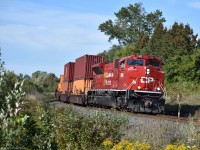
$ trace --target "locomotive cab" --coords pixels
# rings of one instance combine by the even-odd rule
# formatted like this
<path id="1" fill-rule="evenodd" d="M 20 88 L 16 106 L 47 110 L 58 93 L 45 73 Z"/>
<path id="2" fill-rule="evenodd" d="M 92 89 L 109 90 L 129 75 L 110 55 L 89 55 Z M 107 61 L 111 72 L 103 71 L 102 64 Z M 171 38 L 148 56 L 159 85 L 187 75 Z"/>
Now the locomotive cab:
<path id="1" fill-rule="evenodd" d="M 163 97 L 164 95 L 164 73 L 162 70 L 162 61 L 157 58 L 153 57 L 145 56 L 146 55 L 142 56 L 129 58 L 127 60 L 127 85 L 128 83 L 127 92 L 127 98 L 129 99 L 129 103 L 126 106 L 137 110 L 138 111 L 151 112 L 155 111 L 160 113 L 164 111 L 164 105 L 165 101 Z M 137 107 L 136 107 L 132 105 L 137 105 Z"/>

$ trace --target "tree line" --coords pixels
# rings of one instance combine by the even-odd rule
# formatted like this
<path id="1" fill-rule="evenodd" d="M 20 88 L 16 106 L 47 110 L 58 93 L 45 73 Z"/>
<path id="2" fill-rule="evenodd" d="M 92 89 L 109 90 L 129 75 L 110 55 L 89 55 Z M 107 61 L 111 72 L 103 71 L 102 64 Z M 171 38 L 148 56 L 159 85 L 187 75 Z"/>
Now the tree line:
<path id="1" fill-rule="evenodd" d="M 194 34 L 193 30 L 189 24 L 174 22 L 172 26 L 167 28 L 163 25 L 166 20 L 163 16 L 161 10 L 156 10 L 153 12 L 147 13 L 141 3 L 135 3 L 134 5 L 130 5 L 126 7 L 122 7 L 116 14 L 115 12 L 116 20 L 108 20 L 104 22 L 99 25 L 99 30 L 109 36 L 108 41 L 111 41 L 115 39 L 118 40 L 118 44 L 114 45 L 109 49 L 102 52 L 97 55 L 105 56 L 108 61 L 113 61 L 113 59 L 123 57 L 134 54 L 149 54 L 147 55 L 158 57 L 162 59 L 164 63 L 164 70 L 166 74 L 166 82 L 170 83 L 185 82 L 193 82 L 200 83 L 200 39 L 198 39 L 198 34 Z"/>
<path id="2" fill-rule="evenodd" d="M 4 62 L 0 59 L 0 63 L 1 63 L 0 69 L 1 73 L 0 75 L 3 75 L 4 77 L 4 82 L 6 86 L 5 87 L 4 91 L 9 91 L 9 90 L 14 88 L 16 81 L 23 81 L 23 91 L 28 94 L 33 94 L 37 92 L 41 93 L 46 92 L 55 92 L 56 88 L 57 88 L 58 80 L 59 80 L 54 73 L 48 73 L 44 71 L 37 71 L 33 72 L 31 76 L 30 76 L 26 74 L 25 75 L 21 74 L 18 75 L 13 72 L 15 71 L 10 71 L 5 69 L 3 66 L 4 66 Z M 0 57 L 1 59 L 1 49 L 0 51 Z"/>

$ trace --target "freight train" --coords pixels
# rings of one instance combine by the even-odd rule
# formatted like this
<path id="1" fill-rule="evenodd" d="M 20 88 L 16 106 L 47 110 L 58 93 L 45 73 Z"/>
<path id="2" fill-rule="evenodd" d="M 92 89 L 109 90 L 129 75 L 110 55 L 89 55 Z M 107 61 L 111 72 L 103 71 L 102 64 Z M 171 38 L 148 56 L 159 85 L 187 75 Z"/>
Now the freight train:
<path id="1" fill-rule="evenodd" d="M 64 65 L 64 75 L 60 75 L 60 81 L 57 90 L 55 94 L 56 99 L 64 102 L 71 103 L 88 106 L 89 105 L 112 107 L 118 109 L 124 109 L 129 111 L 138 112 L 163 113 L 165 108 L 164 87 L 164 72 L 162 69 L 163 62 L 157 57 L 151 57 L 147 55 L 133 55 L 114 60 L 111 62 L 106 62 L 104 56 L 87 55 L 77 58 L 74 62 L 70 62 Z"/>

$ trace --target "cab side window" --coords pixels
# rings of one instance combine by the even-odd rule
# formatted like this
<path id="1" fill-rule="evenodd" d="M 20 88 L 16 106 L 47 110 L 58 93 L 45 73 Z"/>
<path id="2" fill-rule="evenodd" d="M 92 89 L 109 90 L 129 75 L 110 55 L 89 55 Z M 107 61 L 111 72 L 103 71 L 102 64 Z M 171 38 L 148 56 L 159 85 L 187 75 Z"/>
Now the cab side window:
<path id="1" fill-rule="evenodd" d="M 125 68 L 125 60 L 124 60 L 120 62 L 120 68 L 123 69 Z"/>
<path id="2" fill-rule="evenodd" d="M 128 65 L 131 66 L 143 66 L 144 63 L 143 60 L 135 60 L 132 59 L 128 60 Z"/>

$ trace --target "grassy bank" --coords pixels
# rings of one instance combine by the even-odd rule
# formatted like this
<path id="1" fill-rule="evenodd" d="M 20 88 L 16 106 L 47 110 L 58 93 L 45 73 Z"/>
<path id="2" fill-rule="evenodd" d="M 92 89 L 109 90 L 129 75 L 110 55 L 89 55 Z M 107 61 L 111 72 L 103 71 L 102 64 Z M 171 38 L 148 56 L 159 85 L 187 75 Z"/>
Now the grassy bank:
<path id="1" fill-rule="evenodd" d="M 198 83 L 192 82 L 184 82 L 180 83 L 175 83 L 171 84 L 167 83 L 165 84 L 166 90 L 166 113 L 169 114 L 174 115 L 178 115 L 178 112 L 180 112 L 181 116 L 191 116 L 200 117 L 200 86 Z"/>

